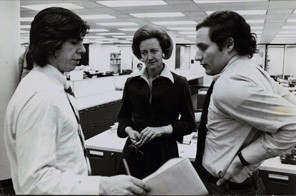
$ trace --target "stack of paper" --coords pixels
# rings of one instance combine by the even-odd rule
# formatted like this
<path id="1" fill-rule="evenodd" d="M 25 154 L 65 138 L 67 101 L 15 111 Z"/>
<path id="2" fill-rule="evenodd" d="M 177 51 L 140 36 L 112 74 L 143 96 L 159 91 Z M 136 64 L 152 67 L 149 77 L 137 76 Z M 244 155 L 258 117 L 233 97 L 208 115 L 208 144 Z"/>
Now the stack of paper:
<path id="1" fill-rule="evenodd" d="M 195 170 L 188 158 L 173 158 L 168 161 L 164 164 L 156 171 L 142 180 L 152 187 L 151 191 L 147 194 L 152 195 L 206 195 L 209 193 L 198 175 Z"/>

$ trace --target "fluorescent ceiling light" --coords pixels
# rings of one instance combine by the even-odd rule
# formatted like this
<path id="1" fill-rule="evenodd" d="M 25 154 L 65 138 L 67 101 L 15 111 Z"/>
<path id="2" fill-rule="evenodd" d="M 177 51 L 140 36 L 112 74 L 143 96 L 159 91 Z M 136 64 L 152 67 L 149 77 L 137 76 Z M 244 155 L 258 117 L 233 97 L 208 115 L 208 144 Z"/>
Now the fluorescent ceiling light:
<path id="1" fill-rule="evenodd" d="M 93 39 L 102 38 L 106 38 L 103 36 L 90 36 L 86 35 L 85 38 L 88 39 Z"/>
<path id="2" fill-rule="evenodd" d="M 133 36 L 123 35 L 116 35 L 111 37 L 118 38 L 133 38 Z"/>
<path id="3" fill-rule="evenodd" d="M 279 37 L 275 37 L 274 40 L 287 40 L 291 39 L 289 40 L 294 39 L 292 40 L 296 39 L 296 37 L 289 37 L 285 38 Z"/>
<path id="4" fill-rule="evenodd" d="M 279 31 L 278 34 L 296 34 L 296 31 Z"/>
<path id="5" fill-rule="evenodd" d="M 21 30 L 22 29 L 26 29 L 29 28 L 30 30 L 31 26 L 32 25 L 20 25 Z"/>
<path id="6" fill-rule="evenodd" d="M 134 26 L 139 24 L 132 22 L 114 22 L 112 23 L 96 23 L 97 25 L 106 26 Z"/>
<path id="7" fill-rule="evenodd" d="M 34 17 L 24 17 L 19 19 L 21 20 L 19 21 L 24 22 L 29 22 L 33 21 Z"/>
<path id="8" fill-rule="evenodd" d="M 103 38 L 101 39 L 96 39 L 102 41 L 104 40 L 105 41 L 118 41 L 118 39 L 116 38 Z"/>
<path id="9" fill-rule="evenodd" d="M 158 17 L 156 18 L 163 17 L 181 17 L 186 16 L 183 13 L 179 12 L 162 12 L 158 13 L 134 13 L 129 15 L 140 18 L 149 18 Z"/>
<path id="10" fill-rule="evenodd" d="M 247 2 L 260 2 L 269 1 L 267 0 L 195 0 L 193 1 L 197 4 L 212 3 L 232 3 Z"/>
<path id="11" fill-rule="evenodd" d="M 116 17 L 106 14 L 101 14 L 103 15 L 80 15 L 81 18 L 85 20 L 98 19 L 115 19 Z"/>
<path id="12" fill-rule="evenodd" d="M 296 35 L 294 34 L 288 35 L 290 34 L 277 34 L 276 37 L 286 38 L 289 37 L 296 37 Z"/>
<path id="13" fill-rule="evenodd" d="M 21 7 L 37 11 L 40 11 L 46 8 L 51 7 L 60 7 L 72 10 L 73 9 L 83 9 L 85 8 L 72 3 L 56 3 L 54 4 L 43 4 L 33 5 L 21 6 Z"/>
<path id="14" fill-rule="evenodd" d="M 296 26 L 283 26 L 282 29 L 296 29 Z"/>
<path id="15" fill-rule="evenodd" d="M 296 22 L 296 19 L 288 19 L 287 22 Z"/>
<path id="16" fill-rule="evenodd" d="M 194 21 L 159 21 L 157 22 L 151 22 L 158 25 L 196 25 L 196 22 Z"/>
<path id="17" fill-rule="evenodd" d="M 268 10 L 234 10 L 232 11 L 236 12 L 241 15 L 266 15 L 267 11 Z M 207 15 L 209 15 L 215 11 L 206 11 Z"/>
<path id="18" fill-rule="evenodd" d="M 110 30 L 104 29 L 89 29 L 89 32 L 108 32 Z"/>
<path id="19" fill-rule="evenodd" d="M 194 27 L 169 27 L 166 29 L 170 30 L 177 31 L 194 31 L 197 29 Z"/>
<path id="20" fill-rule="evenodd" d="M 260 34 L 262 34 L 262 31 L 251 31 L 251 33 Z"/>
<path id="21" fill-rule="evenodd" d="M 189 41 L 183 38 L 175 38 L 177 42 L 178 40 L 179 42 L 182 41 L 187 41 L 185 42 Z"/>
<path id="22" fill-rule="evenodd" d="M 125 40 L 118 40 L 119 43 L 124 43 L 128 44 L 132 42 L 131 41 Z"/>
<path id="23" fill-rule="evenodd" d="M 96 33 L 96 35 L 126 35 L 123 33 Z"/>
<path id="24" fill-rule="evenodd" d="M 263 29 L 263 26 L 251 26 L 251 29 L 254 30 Z"/>
<path id="25" fill-rule="evenodd" d="M 20 33 L 25 34 L 29 34 L 29 31 L 25 30 L 20 30 Z"/>
<path id="26" fill-rule="evenodd" d="M 270 43 L 273 44 L 285 44 L 283 43 L 288 44 L 294 44 L 294 41 L 292 40 L 274 40 Z"/>
<path id="27" fill-rule="evenodd" d="M 124 7 L 141 6 L 146 6 L 163 5 L 167 5 L 167 3 L 161 0 L 131 0 L 127 1 L 123 0 L 117 1 L 112 0 L 108 1 L 96 1 L 96 3 L 101 4 L 108 7 Z"/>
<path id="28" fill-rule="evenodd" d="M 120 31 L 135 31 L 139 28 L 119 28 Z"/>
<path id="29" fill-rule="evenodd" d="M 266 21 L 263 19 L 261 20 L 246 20 L 247 23 L 264 23 Z"/>
<path id="30" fill-rule="evenodd" d="M 184 31 L 182 32 L 178 32 L 179 34 L 190 35 L 195 35 L 197 33 L 194 31 Z"/>

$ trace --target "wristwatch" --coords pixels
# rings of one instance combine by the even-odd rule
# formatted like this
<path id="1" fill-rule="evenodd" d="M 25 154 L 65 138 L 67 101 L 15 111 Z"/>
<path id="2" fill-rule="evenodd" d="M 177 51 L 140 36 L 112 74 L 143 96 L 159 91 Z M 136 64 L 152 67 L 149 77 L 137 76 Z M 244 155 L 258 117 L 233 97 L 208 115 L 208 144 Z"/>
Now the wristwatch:
<path id="1" fill-rule="evenodd" d="M 242 164 L 242 165 L 246 166 L 250 165 L 244 158 L 242 155 L 241 151 L 237 154 Z"/>

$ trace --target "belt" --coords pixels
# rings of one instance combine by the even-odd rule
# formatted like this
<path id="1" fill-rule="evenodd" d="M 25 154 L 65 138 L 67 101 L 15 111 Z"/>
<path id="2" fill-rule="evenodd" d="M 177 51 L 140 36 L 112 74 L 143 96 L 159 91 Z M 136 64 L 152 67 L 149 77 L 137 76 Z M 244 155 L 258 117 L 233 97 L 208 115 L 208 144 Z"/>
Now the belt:
<path id="1" fill-rule="evenodd" d="M 0 180 L 0 188 L 12 187 L 13 186 L 12 179 L 9 179 L 5 180 Z"/>
<path id="2" fill-rule="evenodd" d="M 253 176 L 248 177 L 246 180 L 241 183 L 236 183 L 228 180 L 224 182 L 223 187 L 226 187 L 230 189 L 247 189 L 253 187 L 255 184 L 253 178 Z M 206 180 L 206 181 L 211 183 L 216 184 L 216 183 L 219 179 L 211 174 L 202 166 L 201 166 L 198 171 L 198 173 L 202 179 Z"/>

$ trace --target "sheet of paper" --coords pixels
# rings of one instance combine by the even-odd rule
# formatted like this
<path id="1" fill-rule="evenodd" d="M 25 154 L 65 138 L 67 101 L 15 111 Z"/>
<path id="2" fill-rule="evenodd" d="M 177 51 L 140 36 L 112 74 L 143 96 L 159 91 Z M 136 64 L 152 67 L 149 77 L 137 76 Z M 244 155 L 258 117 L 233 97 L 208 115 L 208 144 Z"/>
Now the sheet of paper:
<path id="1" fill-rule="evenodd" d="M 164 164 L 156 171 L 142 180 L 152 187 L 152 191 L 147 194 L 152 195 L 206 195 L 209 193 L 198 175 L 195 170 L 188 158 L 173 158 L 168 161 Z"/>

